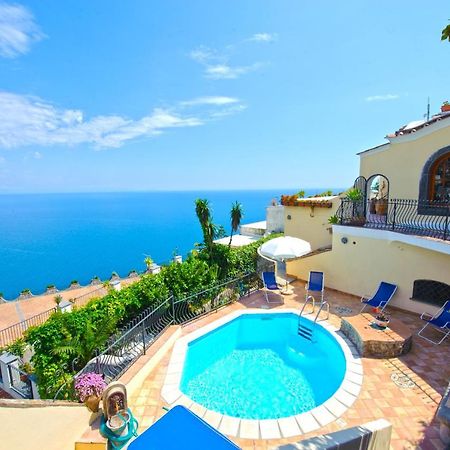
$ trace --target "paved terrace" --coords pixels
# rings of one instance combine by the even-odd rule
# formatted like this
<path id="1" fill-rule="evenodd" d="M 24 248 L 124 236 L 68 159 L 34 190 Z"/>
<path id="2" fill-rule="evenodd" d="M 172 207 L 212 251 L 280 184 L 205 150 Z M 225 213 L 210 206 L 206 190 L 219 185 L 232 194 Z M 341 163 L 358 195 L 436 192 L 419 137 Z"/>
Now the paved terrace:
<path id="1" fill-rule="evenodd" d="M 444 449 L 438 433 L 439 424 L 434 417 L 438 405 L 446 388 L 450 375 L 450 367 L 448 360 L 450 345 L 449 339 L 439 346 L 435 346 L 414 335 L 412 350 L 407 354 L 398 358 L 384 359 L 376 359 L 362 358 L 364 373 L 363 385 L 359 396 L 353 405 L 338 419 L 314 432 L 287 439 L 271 440 L 230 438 L 245 450 L 262 450 L 358 425 L 375 419 L 386 418 L 392 423 L 393 427 L 391 448 L 396 449 L 417 449 L 429 450 Z M 140 434 L 164 413 L 163 406 L 167 406 L 160 395 L 164 382 L 171 353 L 170 349 L 136 391 L 130 397 L 130 407 L 140 422 Z M 355 315 L 360 311 L 361 305 L 357 297 L 331 290 L 326 290 L 326 298 L 330 303 L 331 307 L 329 323 L 340 328 L 341 317 Z M 185 335 L 235 310 L 251 308 L 269 308 L 261 292 L 257 292 L 232 305 L 183 327 L 181 335 Z M 129 381 L 173 334 L 176 327 L 171 327 L 155 344 L 146 355 L 136 362 L 121 379 L 125 382 Z M 295 291 L 293 295 L 285 297 L 284 305 L 277 306 L 271 305 L 273 309 L 298 308 L 302 305 L 304 297 L 304 282 L 294 282 Z M 415 315 L 398 310 L 390 309 L 392 316 L 400 320 L 416 333 L 423 324 Z M 390 377 L 394 374 L 400 376 L 407 376 L 407 381 L 411 380 L 413 386 L 408 388 L 399 387 Z"/>
<path id="2" fill-rule="evenodd" d="M 92 298 L 105 295 L 106 290 L 102 290 L 102 284 L 97 285 L 90 285 L 72 289 L 63 290 L 50 294 L 35 295 L 26 299 L 9 301 L 5 303 L 0 303 L 0 330 L 11 326 L 45 312 L 56 306 L 54 299 L 56 295 L 60 295 L 65 300 L 81 298 L 76 306 L 83 306 Z M 128 285 L 140 279 L 136 277 L 134 278 L 125 278 L 120 280 L 123 287 Z"/>

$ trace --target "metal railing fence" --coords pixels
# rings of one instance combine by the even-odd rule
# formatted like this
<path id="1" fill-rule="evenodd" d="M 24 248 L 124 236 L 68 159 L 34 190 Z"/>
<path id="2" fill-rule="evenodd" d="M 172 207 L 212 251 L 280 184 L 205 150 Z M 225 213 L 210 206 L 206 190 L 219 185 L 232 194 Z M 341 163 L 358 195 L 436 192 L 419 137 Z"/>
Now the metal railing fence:
<path id="1" fill-rule="evenodd" d="M 117 333 L 109 339 L 106 349 L 97 352 L 96 356 L 80 371 L 72 378 L 70 382 L 66 382 L 59 388 L 54 397 L 56 399 L 62 396 L 73 396 L 73 382 L 76 377 L 84 373 L 93 372 L 103 375 L 106 382 L 117 380 L 140 356 L 145 355 L 149 348 L 170 325 L 184 325 L 219 309 L 260 288 L 262 283 L 256 273 L 251 273 L 214 286 L 181 299 L 168 298 L 142 312 Z"/>
<path id="2" fill-rule="evenodd" d="M 30 327 L 40 325 L 47 321 L 48 319 L 58 309 L 56 306 L 33 316 L 23 321 L 19 322 L 1 330 L 0 331 L 0 348 L 7 346 L 23 336 L 24 332 Z M 107 288 L 103 286 L 99 286 L 98 288 L 85 294 L 70 300 L 75 307 L 81 307 L 86 305 L 92 299 L 106 295 L 108 292 Z"/>
<path id="3" fill-rule="evenodd" d="M 380 229 L 421 236 L 426 236 L 446 240 L 450 239 L 450 202 L 439 202 L 419 200 L 403 199 L 386 199 L 377 204 L 374 200 L 363 201 L 352 201 L 348 199 L 342 199 L 341 204 L 336 214 L 340 225 L 361 226 L 368 228 Z"/>
<path id="4" fill-rule="evenodd" d="M 0 348 L 4 347 L 12 343 L 23 336 L 23 333 L 29 328 L 33 326 L 39 325 L 45 322 L 57 309 L 57 307 L 54 307 L 48 310 L 31 317 L 23 321 L 19 322 L 4 329 L 0 330 Z"/>
<path id="5" fill-rule="evenodd" d="M 9 364 L 7 366 L 9 374 L 10 382 L 10 387 L 16 392 L 24 398 L 29 399 L 33 398 L 32 391 L 31 380 L 29 379 L 29 375 L 13 365 Z"/>
<path id="6" fill-rule="evenodd" d="M 81 307 L 86 305 L 88 302 L 94 298 L 102 297 L 106 295 L 108 292 L 108 288 L 102 285 L 99 285 L 97 289 L 94 290 L 80 296 L 71 299 L 72 304 L 77 307 Z"/>

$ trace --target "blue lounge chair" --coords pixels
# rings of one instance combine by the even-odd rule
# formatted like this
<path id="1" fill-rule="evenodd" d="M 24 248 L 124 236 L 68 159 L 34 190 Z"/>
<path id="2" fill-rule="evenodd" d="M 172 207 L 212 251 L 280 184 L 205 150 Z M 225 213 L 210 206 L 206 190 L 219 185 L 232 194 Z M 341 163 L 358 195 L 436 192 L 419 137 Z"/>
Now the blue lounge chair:
<path id="1" fill-rule="evenodd" d="M 262 279 L 264 286 L 264 293 L 267 303 L 271 304 L 278 303 L 283 303 L 283 299 L 281 298 L 281 302 L 279 298 L 275 301 L 270 301 L 269 296 L 270 292 L 268 291 L 273 291 L 273 292 L 277 291 L 279 296 L 281 297 L 280 290 L 280 289 L 276 281 L 275 273 L 273 272 L 263 272 L 262 275 Z"/>
<path id="2" fill-rule="evenodd" d="M 433 316 L 427 313 L 424 313 L 419 317 L 427 322 L 423 327 L 418 333 L 419 336 L 432 343 L 438 345 L 442 343 L 450 333 L 450 300 L 448 300 L 438 312 Z M 440 332 L 444 335 L 440 341 L 435 341 L 421 334 L 425 329 L 429 324 L 435 329 Z"/>
<path id="3" fill-rule="evenodd" d="M 179 405 L 174 407 L 131 443 L 128 447 L 129 450 L 197 450 L 239 450 L 239 447 L 200 418 L 185 407 Z"/>
<path id="4" fill-rule="evenodd" d="M 362 296 L 361 301 L 364 305 L 361 310 L 361 314 L 368 305 L 374 308 L 379 308 L 383 310 L 394 295 L 397 289 L 397 285 L 396 285 L 382 281 L 379 286 L 375 294 L 371 298 L 363 297 Z"/>
<path id="5" fill-rule="evenodd" d="M 311 292 L 316 292 L 320 293 L 320 302 L 323 303 L 324 299 L 324 273 L 317 271 L 309 271 L 309 277 L 308 282 L 306 286 L 306 299 L 310 296 L 315 297 L 311 295 Z"/>

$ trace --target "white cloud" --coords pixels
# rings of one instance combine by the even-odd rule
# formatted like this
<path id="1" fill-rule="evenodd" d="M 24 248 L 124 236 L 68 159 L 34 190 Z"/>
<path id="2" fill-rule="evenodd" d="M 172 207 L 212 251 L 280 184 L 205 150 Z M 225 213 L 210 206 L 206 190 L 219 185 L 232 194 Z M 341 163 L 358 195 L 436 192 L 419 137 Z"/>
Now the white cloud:
<path id="1" fill-rule="evenodd" d="M 33 154 L 33 158 L 36 159 L 42 159 L 43 157 L 42 153 L 41 153 L 37 151 L 36 150 Z"/>
<path id="2" fill-rule="evenodd" d="M 235 104 L 237 105 L 232 105 L 226 108 L 221 109 L 213 112 L 211 112 L 210 117 L 217 119 L 227 116 L 242 112 L 243 111 L 247 108 L 247 106 L 243 104 Z"/>
<path id="3" fill-rule="evenodd" d="M 190 58 L 199 63 L 204 64 L 209 64 L 214 61 L 215 62 L 225 61 L 227 59 L 219 55 L 218 55 L 216 51 L 204 46 L 203 46 L 191 51 L 189 54 Z"/>
<path id="4" fill-rule="evenodd" d="M 13 58 L 28 52 L 33 42 L 39 41 L 45 37 L 35 22 L 32 14 L 25 6 L 0 2 L 0 56 L 8 58 Z"/>
<path id="5" fill-rule="evenodd" d="M 156 136 L 171 128 L 200 126 L 226 106 L 239 104 L 239 100 L 229 97 L 200 97 L 196 99 L 184 102 L 184 106 L 203 105 L 209 105 L 214 107 L 214 111 L 195 115 L 187 115 L 173 109 L 156 108 L 148 115 L 136 120 L 117 115 L 96 116 L 85 120 L 83 112 L 79 110 L 58 108 L 52 104 L 35 97 L 18 95 L 13 93 L 0 91 L 0 147 L 9 148 L 30 145 L 68 145 L 89 144 L 99 148 L 116 148 L 121 146 L 126 142 L 136 138 Z M 40 158 L 35 152 L 34 157 Z"/>
<path id="6" fill-rule="evenodd" d="M 210 65 L 206 67 L 205 72 L 205 77 L 213 79 L 235 79 L 244 74 L 257 70 L 261 65 L 260 63 L 256 63 L 249 66 L 230 66 L 226 64 Z"/>
<path id="7" fill-rule="evenodd" d="M 229 54 L 235 51 L 246 42 L 270 42 L 276 40 L 276 34 L 262 33 L 257 33 L 251 37 L 242 41 L 239 43 L 226 46 L 222 52 L 209 48 L 205 46 L 201 46 L 189 53 L 190 58 L 204 67 L 204 77 L 211 79 L 236 79 L 243 75 L 261 68 L 263 64 L 258 62 L 248 65 L 233 65 L 229 62 L 230 58 Z"/>
<path id="8" fill-rule="evenodd" d="M 387 94 L 383 95 L 379 95 L 369 96 L 364 99 L 368 102 L 379 101 L 384 101 L 395 100 L 400 98 L 400 95 L 396 94 Z"/>
<path id="9" fill-rule="evenodd" d="M 199 97 L 188 101 L 184 101 L 179 104 L 185 106 L 206 105 L 210 105 L 219 106 L 232 104 L 241 102 L 237 98 L 222 96 L 208 96 L 206 97 Z"/>
<path id="10" fill-rule="evenodd" d="M 257 33 L 255 34 L 249 38 L 249 41 L 258 42 L 272 42 L 276 40 L 277 39 L 277 35 L 274 33 Z"/>

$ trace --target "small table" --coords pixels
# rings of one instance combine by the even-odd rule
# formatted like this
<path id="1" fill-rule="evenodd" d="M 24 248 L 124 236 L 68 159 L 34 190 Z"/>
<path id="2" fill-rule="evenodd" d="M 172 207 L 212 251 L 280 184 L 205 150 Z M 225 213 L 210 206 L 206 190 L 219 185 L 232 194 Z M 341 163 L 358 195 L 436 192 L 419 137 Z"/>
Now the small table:
<path id="1" fill-rule="evenodd" d="M 366 313 L 348 317 L 343 317 L 341 323 L 341 330 L 356 346 L 361 356 L 366 357 L 383 357 L 385 358 L 396 357 L 406 353 L 410 350 L 412 342 L 412 334 L 410 329 L 398 319 L 391 318 L 388 326 L 385 330 L 372 325 L 374 319 L 372 315 Z"/>

